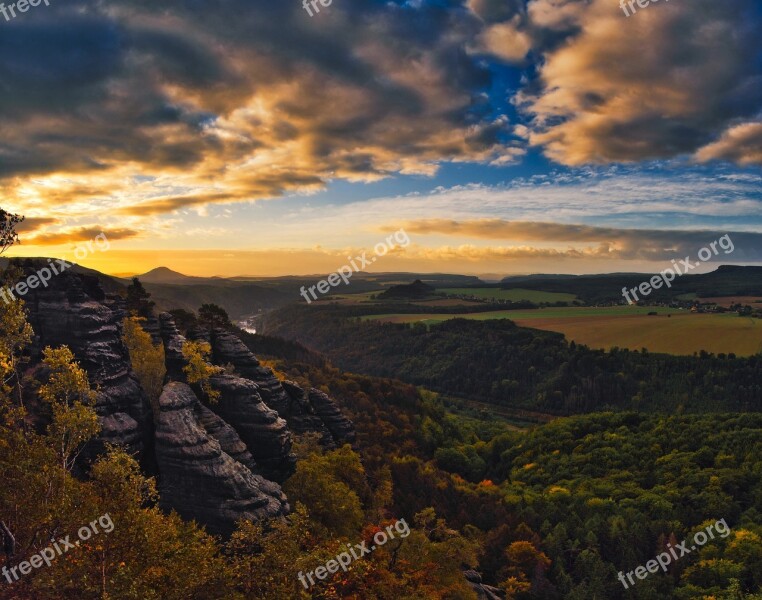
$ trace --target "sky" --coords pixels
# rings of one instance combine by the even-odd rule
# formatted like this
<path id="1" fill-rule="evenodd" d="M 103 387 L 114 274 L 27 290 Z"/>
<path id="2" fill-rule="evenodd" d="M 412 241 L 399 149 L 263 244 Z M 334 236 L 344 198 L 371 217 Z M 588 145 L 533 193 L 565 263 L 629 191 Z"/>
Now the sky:
<path id="1" fill-rule="evenodd" d="M 762 263 L 762 7 L 757 0 L 664 0 L 622 8 L 616 0 L 337 0 L 304 8 L 301 0 L 51 0 L 0 14 L 0 208 L 26 216 L 13 255 L 65 257 L 109 273 L 140 273 L 162 265 L 191 275 L 252 276 L 328 273 L 402 229 L 410 241 L 380 257 L 369 270 L 474 274 L 575 273 L 660 270 L 727 235 L 734 246 L 701 266 Z M 101 233 L 108 237 L 108 249 L 80 250 Z"/>

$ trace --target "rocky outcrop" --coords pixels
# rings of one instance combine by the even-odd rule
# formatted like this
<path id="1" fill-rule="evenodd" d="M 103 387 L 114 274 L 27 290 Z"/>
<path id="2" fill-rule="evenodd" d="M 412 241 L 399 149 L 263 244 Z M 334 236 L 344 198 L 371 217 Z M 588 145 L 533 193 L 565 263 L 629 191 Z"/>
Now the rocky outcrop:
<path id="1" fill-rule="evenodd" d="M 286 422 L 263 402 L 257 385 L 247 379 L 228 375 L 219 375 L 211 378 L 211 386 L 220 392 L 219 401 L 209 407 L 232 426 L 251 452 L 257 464 L 257 471 L 269 479 L 281 482 L 292 473 L 297 459 L 291 452 L 292 438 Z"/>
<path id="2" fill-rule="evenodd" d="M 245 466 L 253 473 L 257 473 L 257 465 L 247 446 L 241 439 L 233 428 L 217 415 L 206 407 L 199 403 L 196 412 L 196 416 L 200 425 L 204 428 L 208 435 L 218 441 L 222 450 L 232 458 Z"/>
<path id="3" fill-rule="evenodd" d="M 353 444 L 356 439 L 356 435 L 353 423 L 343 415 L 334 401 L 324 393 L 314 388 L 306 392 L 298 385 L 290 381 L 285 381 L 281 384 L 291 400 L 282 414 L 293 431 L 300 434 L 310 432 L 320 433 L 321 437 L 321 443 L 325 448 L 333 449 L 346 443 Z"/>
<path id="4" fill-rule="evenodd" d="M 232 364 L 239 375 L 256 383 L 263 401 L 271 408 L 279 413 L 285 413 L 290 399 L 279 381 L 270 368 L 264 366 L 259 361 L 240 339 L 231 332 L 216 327 L 207 339 L 212 343 L 213 362 L 218 365 Z"/>
<path id="5" fill-rule="evenodd" d="M 480 574 L 473 570 L 468 570 L 463 573 L 466 579 L 473 590 L 476 593 L 479 600 L 505 600 L 505 592 L 497 588 L 482 583 L 482 578 Z"/>
<path id="6" fill-rule="evenodd" d="M 343 415 L 334 401 L 320 391 L 313 389 L 307 393 L 294 382 L 282 382 L 276 378 L 271 369 L 262 365 L 256 357 L 237 336 L 226 330 L 215 328 L 212 332 L 199 330 L 193 332 L 192 337 L 209 341 L 212 346 L 213 362 L 218 365 L 231 364 L 241 376 L 256 383 L 260 395 L 265 404 L 285 419 L 291 429 L 296 433 L 316 432 L 320 434 L 323 445 L 329 449 L 345 443 L 353 443 L 356 437 L 353 423 Z"/>
<path id="7" fill-rule="evenodd" d="M 126 314 L 125 301 L 117 294 L 105 295 L 97 276 L 71 270 L 51 278 L 47 286 L 29 290 L 24 298 L 35 335 L 30 351 L 30 372 L 45 377 L 45 369 L 40 367 L 44 347 L 68 345 L 98 391 L 95 407 L 102 429 L 98 443 L 88 445 L 87 458 L 102 451 L 106 442 L 121 446 L 138 456 L 147 472 L 156 475 L 163 508 L 176 510 L 183 518 L 196 520 L 214 533 L 229 534 L 239 519 L 261 520 L 287 514 L 289 505 L 278 484 L 293 472 L 296 460 L 291 450 L 292 436 L 288 421 L 297 432 L 318 431 L 327 447 L 354 440 L 354 429 L 330 398 L 317 390 L 306 392 L 294 383 L 281 384 L 270 369 L 263 366 L 236 335 L 219 329 L 191 331 L 188 338 L 210 341 L 215 365 L 232 364 L 238 375 L 222 374 L 212 377 L 211 386 L 220 393 L 218 402 L 203 404 L 201 390 L 188 383 L 183 368 L 187 363 L 181 351 L 185 341 L 168 312 L 146 320 L 143 325 L 154 340 L 163 342 L 167 372 L 165 385 L 156 409 L 152 409 L 131 367 L 130 355 L 123 341 L 122 322 Z M 40 259 L 24 262 L 25 278 L 49 263 Z M 103 285 L 119 286 L 106 280 Z"/>
<path id="8" fill-rule="evenodd" d="M 194 519 L 206 525 L 211 532 L 226 535 L 232 532 L 238 519 L 261 520 L 286 514 L 290 508 L 279 486 L 256 474 L 225 451 L 224 447 L 240 457 L 246 457 L 242 441 L 227 427 L 205 411 L 189 386 L 178 382 L 171 382 L 165 386 L 159 401 L 160 411 L 156 433 L 156 457 L 160 472 L 159 487 L 162 508 L 175 509 L 184 519 Z M 221 436 L 222 442 L 213 436 L 215 432 Z"/>
<path id="9" fill-rule="evenodd" d="M 331 433 L 310 404 L 306 392 L 294 382 L 283 380 L 282 385 L 289 397 L 289 401 L 285 408 L 280 413 L 287 421 L 291 430 L 296 434 L 317 433 L 321 435 L 321 445 L 332 450 L 336 447 L 336 442 Z"/>
<path id="10" fill-rule="evenodd" d="M 186 339 L 179 333 L 172 315 L 168 313 L 162 313 L 159 317 L 159 333 L 164 345 L 165 355 L 165 360 L 168 380 L 185 382 L 187 378 L 182 368 L 187 364 L 181 350 Z"/>
<path id="11" fill-rule="evenodd" d="M 122 300 L 114 296 L 106 297 L 96 277 L 65 271 L 49 280 L 47 287 L 32 288 L 24 297 L 29 314 L 28 319 L 35 332 L 31 353 L 33 363 L 41 360 L 42 350 L 46 347 L 68 346 L 87 373 L 91 384 L 98 389 L 95 407 L 102 428 L 96 448 L 107 442 L 125 447 L 131 452 L 141 452 L 150 441 L 151 421 L 149 404 L 130 366 L 128 351 L 122 340 L 122 320 L 125 314 Z M 24 262 L 25 276 L 30 276 L 49 263 L 38 260 Z"/>
<path id="12" fill-rule="evenodd" d="M 296 459 L 291 452 L 292 438 L 287 424 L 278 414 L 263 402 L 259 386 L 248 379 L 222 374 L 211 378 L 211 386 L 220 393 L 219 401 L 209 406 L 210 410 L 220 416 L 236 433 L 246 446 L 256 462 L 255 472 L 275 481 L 282 481 L 293 472 Z M 185 338 L 178 332 L 171 314 L 164 313 L 159 317 L 161 337 L 164 343 L 168 379 L 183 382 L 187 381 L 183 368 L 187 362 L 182 354 L 182 348 Z M 189 337 L 195 341 L 209 341 L 201 329 L 189 332 Z"/>
<path id="13" fill-rule="evenodd" d="M 330 432 L 334 440 L 340 443 L 353 443 L 356 437 L 354 425 L 349 419 L 344 416 L 334 401 L 324 393 L 312 387 L 308 393 L 308 400 L 315 413 L 325 425 Z"/>

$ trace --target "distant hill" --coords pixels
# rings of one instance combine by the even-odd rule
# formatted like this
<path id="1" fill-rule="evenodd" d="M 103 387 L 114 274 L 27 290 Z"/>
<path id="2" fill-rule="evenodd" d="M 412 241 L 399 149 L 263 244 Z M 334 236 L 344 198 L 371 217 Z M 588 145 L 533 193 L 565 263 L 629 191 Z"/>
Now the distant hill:
<path id="1" fill-rule="evenodd" d="M 246 315 L 254 314 L 261 310 L 273 309 L 298 300 L 298 295 L 288 294 L 278 290 L 250 284 L 238 285 L 231 285 L 223 280 L 221 284 L 215 285 L 164 284 L 160 283 L 144 283 L 144 287 L 151 293 L 160 308 L 167 310 L 174 308 L 182 308 L 186 310 L 197 312 L 202 304 L 211 303 L 221 306 L 234 320 Z"/>
<path id="2" fill-rule="evenodd" d="M 73 272 L 96 277 L 99 281 L 104 291 L 108 293 L 118 293 L 124 289 L 124 284 L 122 280 L 95 270 L 84 267 L 72 262 L 66 261 L 73 266 L 68 269 Z M 0 268 L 5 269 L 8 265 L 10 261 L 17 264 L 24 265 L 32 265 L 39 270 L 48 266 L 49 257 L 14 257 L 12 258 L 0 258 Z"/>
<path id="3" fill-rule="evenodd" d="M 135 275 L 152 295 L 160 310 L 179 308 L 196 312 L 203 303 L 213 303 L 223 307 L 233 319 L 282 306 L 291 302 L 300 302 L 300 288 L 313 285 L 324 278 L 324 274 L 308 276 L 254 277 L 203 277 L 189 276 L 166 267 L 159 267 L 142 274 Z M 443 286 L 483 285 L 479 277 L 447 274 L 383 273 L 355 273 L 348 287 L 331 289 L 331 293 L 343 294 L 350 293 L 381 292 L 411 279 L 417 279 Z M 133 277 L 111 277 L 94 271 L 111 290 L 129 285 Z"/>
<path id="4" fill-rule="evenodd" d="M 205 277 L 189 276 L 170 269 L 166 267 L 159 267 L 145 273 L 137 276 L 142 283 L 166 284 L 179 285 L 200 285 L 204 284 L 217 285 L 235 284 L 232 280 L 219 277 Z"/>
<path id="5" fill-rule="evenodd" d="M 142 283 L 156 283 L 179 284 L 190 282 L 200 278 L 188 276 L 165 267 L 159 267 L 138 276 Z"/>
<path id="6" fill-rule="evenodd" d="M 434 295 L 436 291 L 434 287 L 424 283 L 419 278 L 412 283 L 405 285 L 394 285 L 384 292 L 378 295 L 378 299 L 422 299 Z"/>
<path id="7" fill-rule="evenodd" d="M 651 279 L 653 273 L 612 273 L 596 275 L 543 275 L 512 277 L 505 277 L 499 286 L 505 288 L 518 287 L 541 291 L 574 293 L 588 303 L 621 300 L 622 287 L 633 288 Z M 714 272 L 677 277 L 670 288 L 663 287 L 650 295 L 648 300 L 669 300 L 683 294 L 694 293 L 699 297 L 742 296 L 762 295 L 762 267 L 746 266 L 721 265 Z"/>

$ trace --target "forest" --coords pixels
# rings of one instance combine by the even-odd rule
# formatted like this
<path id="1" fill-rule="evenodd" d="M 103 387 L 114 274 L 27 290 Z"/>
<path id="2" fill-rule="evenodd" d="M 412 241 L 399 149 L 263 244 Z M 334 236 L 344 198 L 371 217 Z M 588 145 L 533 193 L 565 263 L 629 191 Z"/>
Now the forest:
<path id="1" fill-rule="evenodd" d="M 266 328 L 268 334 L 294 340 L 329 357 L 336 365 L 349 371 L 395 378 L 447 394 L 508 406 L 530 408 L 558 415 L 566 415 L 609 410 L 635 410 L 686 413 L 713 411 L 759 411 L 762 407 L 762 357 L 757 355 L 742 359 L 734 355 L 699 353 L 694 356 L 674 356 L 622 349 L 606 352 L 567 342 L 561 334 L 519 327 L 508 319 L 483 321 L 454 319 L 429 327 L 423 324 L 395 324 L 360 320 L 351 308 L 330 305 L 321 307 L 288 306 L 269 315 Z"/>
<path id="2" fill-rule="evenodd" d="M 475 411 L 451 413 L 437 394 L 387 379 L 349 374 L 327 364 L 320 367 L 293 362 L 283 375 L 301 381 L 308 378 L 341 400 L 356 423 L 364 462 L 373 480 L 388 468 L 392 477 L 394 512 L 406 517 L 431 507 L 451 527 L 479 543 L 479 568 L 487 582 L 501 585 L 509 598 L 640 598 L 685 598 L 746 599 L 762 597 L 762 439 L 762 417 L 758 414 L 717 414 L 669 416 L 628 412 L 578 415 L 520 432 Z M 646 563 L 672 544 L 723 518 L 733 532 L 671 566 L 667 574 L 653 575 L 626 591 L 616 575 Z"/>
<path id="3" fill-rule="evenodd" d="M 299 460 L 294 474 L 282 486 L 294 508 L 288 518 L 259 523 L 241 521 L 232 536 L 224 539 L 159 508 L 156 478 L 126 452 L 113 446 L 85 464 L 76 456 L 98 430 L 88 378 L 67 347 L 45 349 L 43 364 L 30 373 L 23 352 L 34 336 L 19 302 L 0 309 L 0 354 L 4 386 L 0 392 L 0 520 L 13 534 L 11 556 L 28 556 L 99 515 L 109 514 L 114 531 L 84 544 L 46 568 L 0 588 L 0 598 L 37 599 L 70 598 L 269 599 L 318 598 L 474 600 L 478 590 L 493 590 L 507 599 L 671 598 L 762 599 L 762 531 L 759 512 L 762 505 L 762 417 L 752 414 L 690 414 L 667 416 L 620 411 L 576 416 L 521 430 L 484 412 L 454 408 L 441 394 L 399 380 L 347 372 L 294 341 L 241 335 L 278 376 L 331 394 L 355 424 L 358 439 L 354 447 L 322 448 L 310 434 L 299 439 L 294 448 Z M 146 391 L 159 385 L 165 358 L 142 327 L 139 313 L 151 304 L 144 290 L 134 285 L 126 296 L 136 307 L 123 326 L 132 365 Z M 619 571 L 630 571 L 696 531 L 723 519 L 731 532 L 627 590 L 618 580 Z M 348 543 L 366 541 L 401 517 L 411 526 L 411 535 L 387 544 L 307 591 L 296 577 L 336 557 Z M 584 350 L 564 347 L 556 337 L 514 330 L 506 324 L 507 339 L 565 349 L 565 357 Z M 201 319 L 232 328 L 218 307 L 206 307 L 199 315 L 183 314 L 188 326 Z M 191 363 L 202 373 L 211 368 L 197 352 Z M 464 575 L 481 581 L 476 588 Z"/>

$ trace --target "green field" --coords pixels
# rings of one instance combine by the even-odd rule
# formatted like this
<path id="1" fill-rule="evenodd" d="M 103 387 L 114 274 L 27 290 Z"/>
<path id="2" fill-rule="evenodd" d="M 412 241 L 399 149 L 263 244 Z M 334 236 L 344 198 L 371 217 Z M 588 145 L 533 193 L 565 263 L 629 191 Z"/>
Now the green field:
<path id="1" fill-rule="evenodd" d="M 540 320 L 560 318 L 601 317 L 646 315 L 650 312 L 656 312 L 663 315 L 674 314 L 681 311 L 661 307 L 619 306 L 616 307 L 557 307 L 536 309 L 492 311 L 458 314 L 427 313 L 417 314 L 408 314 L 402 313 L 373 315 L 362 318 L 368 320 L 382 320 L 396 323 L 427 321 L 436 323 L 455 318 L 461 318 L 477 320 L 508 319 L 516 321 Z"/>
<path id="2" fill-rule="evenodd" d="M 400 323 L 421 322 L 430 326 L 454 318 L 462 318 L 478 320 L 510 319 L 523 326 L 563 333 L 570 340 L 596 348 L 609 349 L 613 347 L 636 349 L 646 348 L 652 352 L 689 355 L 704 350 L 714 353 L 734 353 L 740 356 L 752 355 L 762 351 L 762 321 L 750 318 L 742 318 L 733 313 L 721 314 L 693 314 L 687 311 L 656 307 L 572 307 L 509 311 L 496 311 L 456 315 L 436 313 L 375 315 L 364 318 Z M 648 316 L 649 312 L 656 312 L 658 316 Z"/>
<path id="3" fill-rule="evenodd" d="M 486 299 L 517 301 L 526 301 L 537 303 L 572 302 L 578 298 L 574 294 L 562 293 L 557 293 L 523 289 L 519 288 L 508 289 L 486 288 L 441 288 L 436 291 L 456 295 L 468 295 Z"/>

